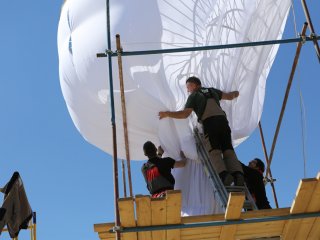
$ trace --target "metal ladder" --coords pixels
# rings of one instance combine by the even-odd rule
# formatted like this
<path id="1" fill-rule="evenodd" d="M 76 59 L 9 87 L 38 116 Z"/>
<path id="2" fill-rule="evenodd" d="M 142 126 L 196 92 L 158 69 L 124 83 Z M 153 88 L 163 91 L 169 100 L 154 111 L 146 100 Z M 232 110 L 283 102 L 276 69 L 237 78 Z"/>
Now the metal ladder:
<path id="1" fill-rule="evenodd" d="M 209 150 L 211 149 L 210 143 L 199 130 L 198 128 L 194 128 L 194 135 L 200 160 L 204 168 L 205 172 L 209 179 L 212 185 L 214 190 L 214 194 L 217 194 L 220 198 L 223 209 L 226 209 L 227 204 L 228 200 L 228 196 L 229 192 L 244 192 L 246 197 L 243 208 L 245 210 L 256 210 L 257 207 L 246 185 L 244 186 L 224 186 L 218 174 L 214 168 L 210 160 Z"/>

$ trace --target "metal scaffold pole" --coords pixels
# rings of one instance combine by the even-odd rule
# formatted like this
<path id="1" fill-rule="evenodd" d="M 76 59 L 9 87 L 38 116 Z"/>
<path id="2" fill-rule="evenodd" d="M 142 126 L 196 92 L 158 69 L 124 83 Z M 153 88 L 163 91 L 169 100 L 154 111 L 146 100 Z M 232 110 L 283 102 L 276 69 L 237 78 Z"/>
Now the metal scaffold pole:
<path id="1" fill-rule="evenodd" d="M 114 195 L 115 217 L 116 219 L 115 224 L 116 224 L 115 228 L 118 228 L 120 225 L 119 206 L 118 205 L 119 194 L 118 173 L 117 151 L 117 139 L 116 132 L 115 111 L 114 103 L 113 84 L 112 65 L 111 50 L 111 46 L 110 19 L 110 15 L 109 0 L 106 0 L 106 1 L 107 35 L 108 55 L 109 85 L 110 93 L 111 115 L 112 132 L 113 140 L 113 166 L 114 188 Z M 121 239 L 120 234 L 117 230 L 116 235 L 116 239 L 119 240 Z"/>
<path id="2" fill-rule="evenodd" d="M 265 157 L 265 158 L 267 165 L 269 164 L 269 160 L 267 150 L 266 148 L 264 136 L 261 123 L 259 120 L 259 128 L 261 140 L 264 153 Z M 274 183 L 274 178 L 273 180 L 271 169 L 269 170 L 270 174 L 270 178 L 271 180 L 270 182 L 272 189 L 273 194 L 275 202 L 276 208 L 279 208 L 279 206 L 278 202 L 275 188 Z"/>
<path id="3" fill-rule="evenodd" d="M 311 34 L 312 37 L 316 37 L 315 30 L 313 26 L 313 25 L 308 8 L 305 0 L 301 0 L 302 5 L 305 15 Z M 313 41 L 316 52 L 319 61 L 320 63 L 320 50 L 318 42 L 316 38 Z"/>
<path id="4" fill-rule="evenodd" d="M 160 54 L 171 53 L 186 52 L 203 51 L 223 49 L 239 48 L 246 47 L 260 46 L 280 44 L 297 43 L 312 41 L 316 41 L 320 40 L 320 36 L 314 36 L 310 37 L 306 36 L 301 36 L 297 38 L 286 39 L 274 40 L 251 42 L 238 43 L 230 44 L 217 45 L 207 46 L 194 47 L 180 48 L 160 49 L 156 50 L 134 51 L 122 51 L 122 56 L 132 56 L 145 55 Z M 117 53 L 110 52 L 107 50 L 106 52 L 102 53 L 97 53 L 97 57 L 106 57 L 109 55 L 113 56 L 111 57 L 116 57 Z"/>

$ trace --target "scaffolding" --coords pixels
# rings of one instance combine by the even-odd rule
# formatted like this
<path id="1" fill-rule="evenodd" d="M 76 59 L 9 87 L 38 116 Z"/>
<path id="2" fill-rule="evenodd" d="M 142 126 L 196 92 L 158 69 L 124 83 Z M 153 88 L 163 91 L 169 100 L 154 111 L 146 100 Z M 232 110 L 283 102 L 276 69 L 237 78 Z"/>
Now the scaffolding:
<path id="1" fill-rule="evenodd" d="M 294 202 L 289 212 L 285 213 L 286 216 L 276 216 L 247 220 L 240 220 L 240 212 L 243 206 L 244 197 L 242 194 L 236 195 L 229 194 L 228 199 L 228 205 L 226 209 L 225 220 L 215 222 L 211 221 L 207 223 L 181 224 L 174 224 L 168 225 L 168 222 L 164 222 L 166 226 L 161 223 L 157 226 L 134 227 L 134 216 L 133 198 L 130 167 L 130 158 L 127 137 L 127 133 L 125 109 L 125 103 L 122 74 L 122 65 L 121 56 L 131 56 L 157 54 L 202 51 L 232 48 L 238 48 L 278 44 L 297 43 L 296 53 L 294 59 L 283 102 L 269 156 L 266 149 L 261 122 L 259 122 L 259 127 L 261 139 L 267 165 L 266 175 L 265 177 L 271 184 L 276 206 L 279 208 L 274 185 L 274 180 L 270 168 L 276 144 L 288 98 L 301 50 L 303 44 L 310 41 L 313 42 L 318 59 L 320 62 L 320 52 L 318 42 L 320 36 L 316 35 L 305 0 L 300 1 L 304 10 L 307 23 L 304 24 L 302 31 L 299 37 L 287 39 L 240 43 L 219 45 L 195 47 L 162 49 L 142 51 L 124 51 L 121 47 L 119 34 L 116 36 L 117 50 L 113 51 L 111 47 L 110 20 L 110 0 L 106 0 L 107 41 L 108 49 L 103 53 L 97 53 L 97 57 L 108 57 L 111 117 L 111 121 L 113 138 L 113 165 L 114 187 L 115 222 L 107 226 L 112 228 L 108 233 L 115 233 L 118 240 L 123 236 L 130 236 L 125 234 L 136 232 L 178 229 L 214 226 L 218 226 L 223 228 L 227 225 L 238 225 L 262 222 L 265 223 L 277 221 L 283 221 L 285 227 L 283 233 L 286 239 L 291 239 L 287 236 L 292 236 L 295 224 L 293 225 L 294 219 L 314 218 L 320 216 L 319 209 L 315 207 L 314 201 L 309 198 L 305 208 L 301 210 L 301 206 Z M 117 150 L 117 143 L 113 86 L 112 63 L 112 57 L 118 57 L 119 72 L 125 134 L 126 153 L 128 168 L 128 173 L 130 192 L 130 198 L 122 199 L 119 198 Z M 298 189 L 296 199 L 299 204 L 303 204 L 306 199 L 302 200 L 304 188 L 313 188 L 309 192 L 308 198 L 315 194 L 319 199 L 319 173 L 317 177 L 312 180 L 313 187 L 305 187 L 308 180 L 302 180 Z M 131 209 L 133 212 L 127 213 L 121 213 L 126 217 L 121 217 L 125 222 L 120 223 L 120 217 L 119 204 L 121 204 L 123 209 Z M 238 206 L 236 210 L 232 209 L 231 211 L 237 214 L 228 216 L 227 210 L 233 207 L 230 202 L 235 201 Z M 102 232 L 101 225 L 95 225 L 95 231 L 106 233 L 104 225 Z M 319 222 L 315 221 L 312 229 L 318 226 Z M 306 36 L 306 31 L 309 26 L 310 36 Z M 235 236 L 235 231 L 233 228 L 233 236 Z M 129 199 L 129 204 L 124 200 Z M 310 201 L 311 207 L 307 208 Z M 110 239 L 104 237 L 100 239 Z M 124 228 L 125 224 L 129 225 Z M 125 206 L 122 202 L 126 202 Z"/>

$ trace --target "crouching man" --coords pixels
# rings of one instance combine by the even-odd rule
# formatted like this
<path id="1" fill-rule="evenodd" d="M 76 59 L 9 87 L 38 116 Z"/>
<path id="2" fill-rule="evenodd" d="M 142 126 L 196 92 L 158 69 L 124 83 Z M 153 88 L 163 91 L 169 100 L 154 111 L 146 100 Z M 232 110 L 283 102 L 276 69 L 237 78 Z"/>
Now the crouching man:
<path id="1" fill-rule="evenodd" d="M 147 184 L 147 188 L 152 196 L 153 198 L 157 198 L 166 196 L 166 191 L 174 189 L 175 180 L 171 172 L 171 169 L 185 167 L 187 160 L 182 150 L 180 153 L 182 160 L 178 161 L 168 157 L 161 158 L 157 153 L 157 149 L 155 145 L 151 141 L 147 141 L 143 146 L 144 155 L 148 157 L 148 162 L 144 163 L 141 169 L 144 177 Z"/>

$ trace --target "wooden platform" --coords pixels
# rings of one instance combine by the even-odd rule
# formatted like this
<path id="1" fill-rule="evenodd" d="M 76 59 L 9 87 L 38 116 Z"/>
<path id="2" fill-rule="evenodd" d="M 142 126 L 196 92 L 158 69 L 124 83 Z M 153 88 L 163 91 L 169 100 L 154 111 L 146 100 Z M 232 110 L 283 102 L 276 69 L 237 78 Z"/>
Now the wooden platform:
<path id="1" fill-rule="evenodd" d="M 181 206 L 181 195 L 180 191 L 169 191 L 166 199 L 152 199 L 148 196 L 137 195 L 135 199 L 129 198 L 119 199 L 120 220 L 122 229 L 121 236 L 121 240 L 192 240 L 198 239 L 205 240 L 246 239 L 254 239 L 279 237 L 275 239 L 294 240 L 301 240 L 305 239 L 312 240 L 320 240 L 320 172 L 316 178 L 305 179 L 301 180 L 291 207 L 287 208 L 242 212 L 243 201 L 245 197 L 243 193 L 230 193 L 227 209 L 225 214 L 206 215 L 201 216 L 183 217 L 180 216 Z M 94 231 L 98 233 L 101 240 L 108 240 L 115 239 L 115 234 L 108 231 L 114 227 L 114 223 L 94 224 Z M 124 232 L 127 230 L 131 230 L 136 232 Z"/>

